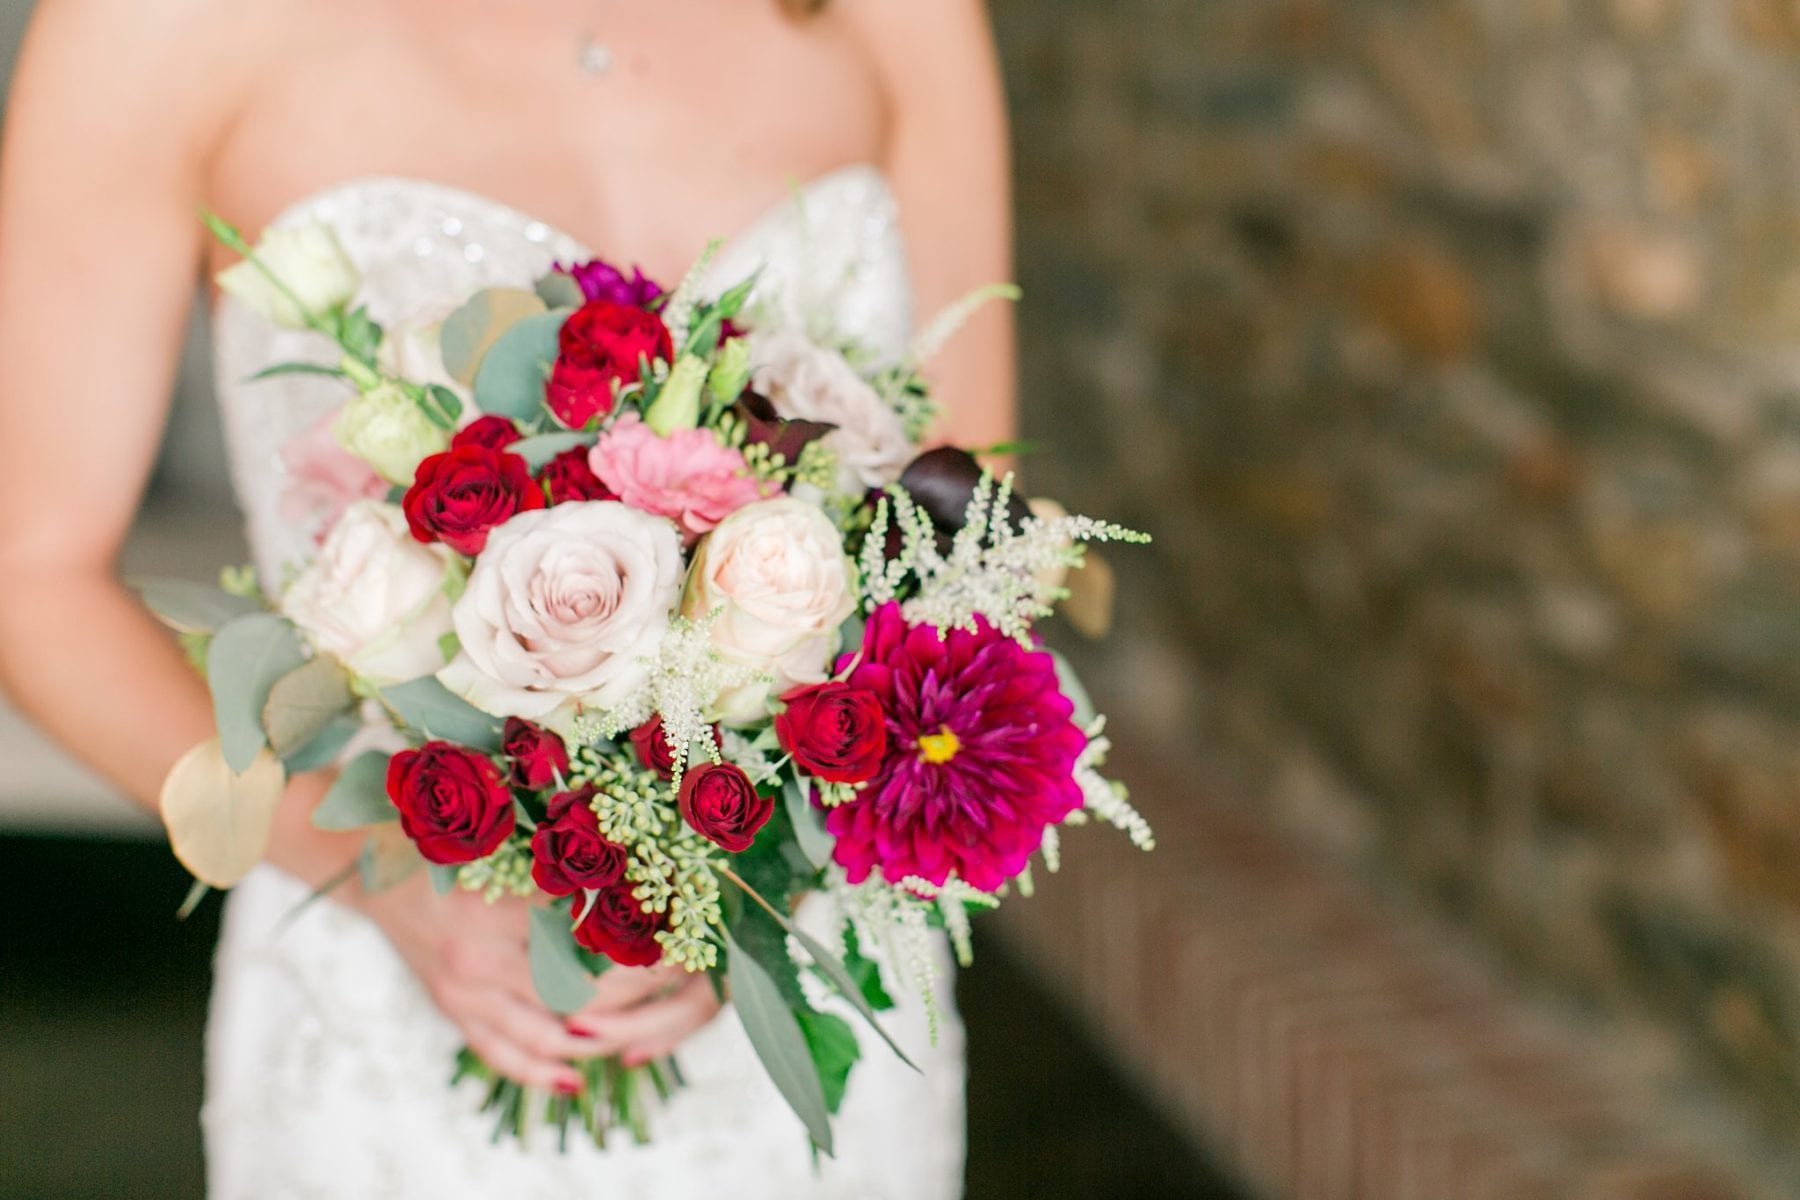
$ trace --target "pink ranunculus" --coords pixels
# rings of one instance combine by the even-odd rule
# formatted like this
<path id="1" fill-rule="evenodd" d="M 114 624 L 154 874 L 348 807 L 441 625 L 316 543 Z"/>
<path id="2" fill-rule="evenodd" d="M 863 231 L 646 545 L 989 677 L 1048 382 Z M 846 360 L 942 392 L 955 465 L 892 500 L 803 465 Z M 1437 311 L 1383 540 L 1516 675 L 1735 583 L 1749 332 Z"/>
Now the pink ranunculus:
<path id="1" fill-rule="evenodd" d="M 600 481 L 630 507 L 670 518 L 681 527 L 688 542 L 709 531 L 735 511 L 776 491 L 773 485 L 758 482 L 751 476 L 741 452 L 723 444 L 707 429 L 680 430 L 665 438 L 655 433 L 634 414 L 626 414 L 601 438 L 590 454 L 590 466 Z"/>
<path id="2" fill-rule="evenodd" d="M 280 510 L 282 519 L 310 530 L 315 541 L 322 540 L 345 510 L 358 500 L 381 498 L 389 488 L 367 463 L 346 451 L 335 438 L 331 427 L 337 415 L 335 408 L 281 447 L 280 456 L 288 477 L 281 498 Z"/>

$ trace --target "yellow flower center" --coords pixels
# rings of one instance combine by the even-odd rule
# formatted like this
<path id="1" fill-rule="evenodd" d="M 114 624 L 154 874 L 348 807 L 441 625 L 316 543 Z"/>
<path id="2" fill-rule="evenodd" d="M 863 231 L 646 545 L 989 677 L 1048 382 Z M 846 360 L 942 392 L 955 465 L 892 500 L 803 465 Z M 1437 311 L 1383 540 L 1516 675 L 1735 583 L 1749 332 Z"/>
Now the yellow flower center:
<path id="1" fill-rule="evenodd" d="M 956 735 L 946 726 L 940 726 L 939 732 L 921 736 L 918 740 L 921 761 L 933 764 L 942 764 L 950 762 L 960 750 L 960 742 Z"/>

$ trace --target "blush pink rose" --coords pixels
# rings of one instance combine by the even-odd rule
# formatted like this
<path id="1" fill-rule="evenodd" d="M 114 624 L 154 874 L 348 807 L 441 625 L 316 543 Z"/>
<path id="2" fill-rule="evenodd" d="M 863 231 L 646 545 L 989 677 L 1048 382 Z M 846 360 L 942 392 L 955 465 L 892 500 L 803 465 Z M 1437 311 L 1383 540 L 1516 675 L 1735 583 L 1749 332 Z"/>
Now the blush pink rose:
<path id="1" fill-rule="evenodd" d="M 777 489 L 752 478 L 740 452 L 719 442 L 713 433 L 704 429 L 679 430 L 667 437 L 658 436 L 634 413 L 622 417 L 598 442 L 590 454 L 590 467 L 597 478 L 630 507 L 675 520 L 688 542 L 711 530 L 736 510 L 766 497 Z"/>
<path id="2" fill-rule="evenodd" d="M 331 432 L 337 413 L 334 409 L 284 445 L 279 453 L 288 478 L 279 504 L 282 519 L 311 530 L 315 541 L 321 540 L 349 506 L 360 500 L 382 498 L 389 488 L 367 463 L 346 451 Z"/>

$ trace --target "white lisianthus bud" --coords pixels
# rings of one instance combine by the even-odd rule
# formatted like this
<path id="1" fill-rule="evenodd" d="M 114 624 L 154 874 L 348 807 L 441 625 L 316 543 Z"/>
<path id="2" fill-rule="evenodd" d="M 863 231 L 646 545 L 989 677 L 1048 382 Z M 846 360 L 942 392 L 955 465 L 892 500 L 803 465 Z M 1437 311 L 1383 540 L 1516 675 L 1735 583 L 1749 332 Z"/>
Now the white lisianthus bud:
<path id="1" fill-rule="evenodd" d="M 318 646 L 377 687 L 431 675 L 444 665 L 443 638 L 452 631 L 451 605 L 445 587 L 454 560 L 444 547 L 423 545 L 411 537 L 404 514 L 392 505 L 367 500 L 351 505 L 332 528 L 315 557 L 284 594 L 280 609 Z"/>
<path id="2" fill-rule="evenodd" d="M 401 486 L 411 486 L 418 464 L 426 457 L 446 450 L 451 434 L 430 420 L 404 389 L 394 382 L 383 382 L 351 399 L 332 426 L 333 435 L 347 451 L 369 463 L 386 481 Z"/>
<path id="3" fill-rule="evenodd" d="M 751 366 L 748 344 L 741 338 L 733 338 L 721 345 L 707 380 L 708 388 L 714 401 L 721 405 L 729 405 L 739 397 L 749 382 Z"/>
<path id="4" fill-rule="evenodd" d="M 315 224 L 267 230 L 254 252 L 257 262 L 246 259 L 220 272 L 216 279 L 221 289 L 257 313 L 283 327 L 298 329 L 307 328 L 306 312 L 321 316 L 347 305 L 361 284 L 360 277 L 330 226 Z"/>

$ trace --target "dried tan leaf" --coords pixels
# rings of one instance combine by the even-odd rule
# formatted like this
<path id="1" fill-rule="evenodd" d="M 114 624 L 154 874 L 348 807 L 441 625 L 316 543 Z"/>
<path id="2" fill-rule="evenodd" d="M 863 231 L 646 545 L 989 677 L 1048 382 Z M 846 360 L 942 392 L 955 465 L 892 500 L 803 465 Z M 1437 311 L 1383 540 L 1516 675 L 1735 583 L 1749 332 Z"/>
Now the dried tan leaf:
<path id="1" fill-rule="evenodd" d="M 268 846 L 274 815 L 285 788 L 286 776 L 279 759 L 264 749 L 242 775 L 234 774 L 226 763 L 217 737 L 196 745 L 176 763 L 161 786 L 160 809 L 176 857 L 198 879 L 218 889 L 232 887 L 260 861 Z"/>

